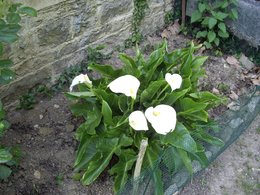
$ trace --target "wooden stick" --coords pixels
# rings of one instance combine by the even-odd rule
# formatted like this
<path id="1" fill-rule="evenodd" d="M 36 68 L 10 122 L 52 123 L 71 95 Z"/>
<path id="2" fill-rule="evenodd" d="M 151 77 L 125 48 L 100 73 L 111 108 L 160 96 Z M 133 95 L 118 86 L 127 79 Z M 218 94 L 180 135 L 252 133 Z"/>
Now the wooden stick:
<path id="1" fill-rule="evenodd" d="M 185 26 L 185 22 L 186 12 L 186 0 L 182 0 L 182 21 L 181 25 L 184 26 Z"/>
<path id="2" fill-rule="evenodd" d="M 142 165 L 144 156 L 146 151 L 146 149 L 148 145 L 148 140 L 146 137 L 144 140 L 143 138 L 140 145 L 140 149 L 138 155 L 134 172 L 134 182 L 133 191 L 133 195 L 137 194 L 139 184 L 138 179 L 139 179 Z"/>

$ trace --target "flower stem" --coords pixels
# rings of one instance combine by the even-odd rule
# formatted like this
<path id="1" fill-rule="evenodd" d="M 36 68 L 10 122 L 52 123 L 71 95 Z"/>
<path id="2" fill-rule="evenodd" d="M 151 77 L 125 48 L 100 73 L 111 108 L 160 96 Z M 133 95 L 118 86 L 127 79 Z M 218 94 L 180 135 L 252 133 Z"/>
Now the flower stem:
<path id="1" fill-rule="evenodd" d="M 156 99 L 158 100 L 159 98 L 165 91 L 169 86 L 167 83 L 166 85 L 163 89 L 158 95 Z"/>
<path id="2" fill-rule="evenodd" d="M 130 106 L 131 111 L 133 111 L 134 103 L 135 99 L 132 98 L 131 101 L 131 108 Z"/>

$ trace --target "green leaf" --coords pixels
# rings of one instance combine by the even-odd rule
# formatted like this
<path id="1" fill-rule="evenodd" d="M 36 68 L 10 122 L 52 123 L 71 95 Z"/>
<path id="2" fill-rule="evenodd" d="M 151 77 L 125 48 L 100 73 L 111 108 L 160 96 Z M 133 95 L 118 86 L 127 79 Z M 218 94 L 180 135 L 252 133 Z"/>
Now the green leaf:
<path id="1" fill-rule="evenodd" d="M 208 23 L 209 30 L 210 29 L 211 29 L 217 24 L 217 20 L 215 19 L 216 18 L 210 17 Z M 210 32 L 211 32 L 212 31 L 210 31 Z"/>
<path id="2" fill-rule="evenodd" d="M 140 100 L 142 103 L 152 100 L 153 98 L 160 89 L 162 87 L 168 83 L 164 80 L 157 80 L 159 81 L 154 81 L 150 83 L 150 84 L 141 94 L 141 98 Z"/>
<path id="3" fill-rule="evenodd" d="M 202 15 L 200 11 L 197 10 L 193 12 L 191 18 L 191 23 L 192 23 L 196 22 L 202 19 Z"/>
<path id="4" fill-rule="evenodd" d="M 206 41 L 203 42 L 203 43 L 206 47 L 208 49 L 212 48 L 212 47 L 211 43 L 210 43 Z"/>
<path id="5" fill-rule="evenodd" d="M 11 70 L 8 68 L 2 68 L 4 69 L 0 69 L 1 72 L 0 77 L 0 84 L 7 84 L 12 81 L 15 75 L 15 73 Z"/>
<path id="6" fill-rule="evenodd" d="M 184 98 L 179 101 L 180 112 L 178 114 L 182 115 L 183 114 L 196 112 L 202 110 L 204 110 L 207 106 L 208 104 L 206 103 L 196 102 L 191 99 L 192 98 Z"/>
<path id="7" fill-rule="evenodd" d="M 3 44 L 4 43 L 0 42 L 0 57 L 2 56 L 4 49 Z"/>
<path id="8" fill-rule="evenodd" d="M 93 64 L 89 64 L 88 69 L 91 70 L 95 71 L 102 75 L 102 76 L 107 77 L 113 79 L 115 79 L 119 77 L 120 76 L 122 76 L 122 70 L 116 70 L 111 67 L 113 66 L 107 65 L 103 65 Z"/>
<path id="9" fill-rule="evenodd" d="M 207 109 L 209 109 L 222 103 L 223 103 L 224 99 L 213 94 L 207 91 L 200 91 L 202 92 L 198 92 L 189 94 L 190 97 L 191 95 L 191 97 L 196 99 L 200 102 L 206 103 L 208 104 Z"/>
<path id="10" fill-rule="evenodd" d="M 202 13 L 205 11 L 206 7 L 207 6 L 203 3 L 199 3 L 198 8 L 201 14 Z"/>
<path id="11" fill-rule="evenodd" d="M 12 61 L 8 59 L 3 59 L 5 60 L 0 60 L 0 71 L 1 69 L 2 68 L 8 68 L 14 63 Z"/>
<path id="12" fill-rule="evenodd" d="M 226 33 L 226 25 L 222 22 L 221 21 L 218 25 L 219 29 L 224 33 Z"/>
<path id="13" fill-rule="evenodd" d="M 207 36 L 208 32 L 206 31 L 199 31 L 198 33 L 197 31 L 196 37 L 197 39 L 203 37 L 205 38 Z"/>
<path id="14" fill-rule="evenodd" d="M 108 165 L 115 151 L 117 150 L 118 138 L 115 138 L 111 139 L 101 139 L 98 148 L 99 152 L 95 155 L 91 161 L 89 162 L 88 167 L 82 178 L 82 181 L 84 185 L 88 185 L 95 181 L 97 177 L 101 174 Z"/>
<path id="15" fill-rule="evenodd" d="M 8 33 L 10 34 L 4 33 L 0 31 L 0 41 L 8 43 L 12 43 L 16 41 L 17 39 L 18 41 L 18 37 L 19 38 L 17 34 L 13 33 Z"/>
<path id="16" fill-rule="evenodd" d="M 119 144 L 118 145 L 122 147 L 124 147 L 131 146 L 133 143 L 133 139 L 132 138 L 127 136 L 124 134 L 120 137 Z"/>
<path id="17" fill-rule="evenodd" d="M 114 191 L 117 192 L 124 187 L 128 179 L 128 171 L 131 170 L 136 160 L 137 156 L 136 152 L 134 150 L 130 149 L 125 149 L 121 154 L 119 157 L 119 162 L 112 167 L 109 172 L 111 174 L 116 174 L 116 176 L 114 182 Z"/>
<path id="18" fill-rule="evenodd" d="M 37 17 L 37 11 L 34 9 L 30 7 L 24 6 L 26 7 L 20 7 L 18 10 L 19 13 L 28 15 L 29 16 L 33 17 Z"/>
<path id="19" fill-rule="evenodd" d="M 238 14 L 237 10 L 233 8 L 232 10 L 231 8 L 231 19 L 236 20 L 234 19 L 238 19 Z"/>
<path id="20" fill-rule="evenodd" d="M 119 57 L 120 59 L 124 64 L 123 68 L 126 74 L 129 74 L 134 76 L 139 77 L 140 73 L 140 71 L 139 71 L 135 62 L 134 59 L 133 59 L 129 56 L 125 54 L 120 54 Z"/>
<path id="21" fill-rule="evenodd" d="M 227 32 L 225 32 L 225 33 L 220 30 L 219 29 L 218 34 L 219 36 L 223 38 L 228 38 L 229 37 L 229 33 Z"/>
<path id="22" fill-rule="evenodd" d="M 205 17 L 201 23 L 203 26 L 208 26 L 209 22 L 209 17 Z"/>
<path id="23" fill-rule="evenodd" d="M 213 42 L 216 37 L 216 33 L 213 31 L 209 31 L 207 36 L 208 40 L 210 43 Z"/>
<path id="24" fill-rule="evenodd" d="M 179 170 L 182 166 L 182 161 L 176 150 L 177 149 L 172 146 L 168 147 L 164 152 L 163 157 L 163 162 L 167 168 L 170 173 L 173 173 Z"/>
<path id="25" fill-rule="evenodd" d="M 162 103 L 169 105 L 173 105 L 176 101 L 185 95 L 190 89 L 188 88 L 189 89 L 184 89 L 180 91 L 175 91 L 166 95 L 166 97 L 165 97 L 163 101 L 162 99 Z"/>
<path id="26" fill-rule="evenodd" d="M 194 136 L 195 136 L 200 139 L 204 141 L 213 145 L 220 146 L 218 147 L 222 147 L 224 146 L 224 142 L 218 138 L 214 137 L 207 133 L 202 130 L 200 131 L 194 132 Z"/>
<path id="27" fill-rule="evenodd" d="M 215 38 L 214 42 L 216 46 L 219 46 L 220 41 L 219 38 Z"/>
<path id="28" fill-rule="evenodd" d="M 0 163 L 6 163 L 12 159 L 12 155 L 8 150 L 4 149 L 0 149 Z"/>
<path id="29" fill-rule="evenodd" d="M 191 113 L 186 113 L 182 115 L 184 118 L 189 119 L 193 121 L 200 121 L 207 122 L 208 120 L 208 113 L 204 110 L 200 110 L 202 111 L 199 111 Z"/>
<path id="30" fill-rule="evenodd" d="M 74 165 L 74 171 L 77 172 L 87 167 L 88 164 L 95 155 L 96 155 L 97 151 L 96 147 L 98 140 L 96 137 L 92 137 L 88 135 L 85 135 L 81 137 L 79 146 L 77 152 L 77 156 Z"/>
<path id="31" fill-rule="evenodd" d="M 15 13 L 8 13 L 6 17 L 7 22 L 13 24 L 11 23 L 15 24 L 19 23 L 21 20 L 21 18 L 19 14 Z"/>
<path id="32" fill-rule="evenodd" d="M 106 124 L 112 125 L 113 123 L 112 115 L 112 111 L 110 107 L 107 102 L 103 100 L 102 103 L 102 107 L 101 112 L 104 118 L 105 125 Z"/>
<path id="33" fill-rule="evenodd" d="M 214 17 L 218 20 L 223 21 L 227 16 L 228 18 L 228 14 L 221 12 L 220 11 L 216 12 L 213 11 L 211 12 Z"/>
<path id="34" fill-rule="evenodd" d="M 177 151 L 181 158 L 185 166 L 189 172 L 191 175 L 193 171 L 192 166 L 191 160 L 188 155 L 187 152 L 181 149 L 177 149 Z"/>
<path id="35" fill-rule="evenodd" d="M 167 134 L 163 141 L 164 143 L 169 144 L 177 148 L 180 148 L 191 153 L 196 153 L 197 151 L 197 147 L 196 143 L 192 137 L 191 137 L 189 132 L 184 125 L 178 122 L 176 125 L 175 130 L 172 132 Z"/>
<path id="36" fill-rule="evenodd" d="M 4 165 L 0 165 L 0 180 L 2 180 L 6 179 L 11 175 L 12 171 L 10 168 Z"/>
<path id="37" fill-rule="evenodd" d="M 68 97 L 72 97 L 73 99 L 73 97 L 82 98 L 86 98 L 96 96 L 91 92 L 86 91 L 84 92 L 68 92 L 64 94 Z"/>

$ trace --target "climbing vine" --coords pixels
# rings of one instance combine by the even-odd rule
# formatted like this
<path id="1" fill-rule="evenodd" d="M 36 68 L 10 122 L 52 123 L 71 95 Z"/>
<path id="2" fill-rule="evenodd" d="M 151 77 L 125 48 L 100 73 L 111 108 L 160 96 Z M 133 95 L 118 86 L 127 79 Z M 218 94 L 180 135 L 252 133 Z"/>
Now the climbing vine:
<path id="1" fill-rule="evenodd" d="M 132 28 L 132 34 L 130 38 L 125 41 L 125 46 L 128 47 L 132 46 L 137 43 L 139 43 L 142 39 L 142 35 L 140 31 L 140 26 L 142 21 L 145 16 L 145 12 L 148 7 L 148 5 L 147 0 L 134 0 L 134 9 L 133 13 Z"/>

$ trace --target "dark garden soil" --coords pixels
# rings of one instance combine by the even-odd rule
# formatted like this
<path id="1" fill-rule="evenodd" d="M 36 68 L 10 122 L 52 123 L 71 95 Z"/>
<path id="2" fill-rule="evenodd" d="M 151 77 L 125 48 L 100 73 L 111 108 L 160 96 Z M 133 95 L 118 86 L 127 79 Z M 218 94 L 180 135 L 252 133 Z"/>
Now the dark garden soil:
<path id="1" fill-rule="evenodd" d="M 12 124 L 11 128 L 7 131 L 3 139 L 4 144 L 8 146 L 19 146 L 23 154 L 19 166 L 13 169 L 13 174 L 9 179 L 0 183 L 0 195 L 27 195 L 31 194 L 48 195 L 80 195 L 85 194 L 92 195 L 107 195 L 112 194 L 112 178 L 105 173 L 91 186 L 82 186 L 80 182 L 73 179 L 73 163 L 75 158 L 77 146 L 77 142 L 74 137 L 75 130 L 79 123 L 70 113 L 68 100 L 65 98 L 63 93 L 59 93 L 51 98 L 42 98 L 36 106 L 31 110 L 27 111 L 23 110 L 13 111 L 8 114 L 8 119 Z M 185 195 L 206 194 L 204 195 L 227 194 L 257 194 L 256 184 L 259 188 L 260 168 L 259 160 L 260 142 L 259 135 L 260 121 L 257 117 L 252 127 L 232 146 L 225 152 L 199 177 L 194 179 L 192 183 L 186 187 L 181 194 Z M 250 78 L 246 78 L 240 75 L 250 73 L 255 74 L 255 68 L 248 70 L 235 63 L 229 63 L 225 60 L 227 56 L 221 57 L 216 57 L 210 56 L 206 64 L 206 69 L 207 77 L 201 81 L 201 88 L 229 96 L 228 108 L 233 109 L 233 104 L 239 96 L 246 93 L 252 86 Z M 168 34 L 169 50 L 184 47 L 190 40 L 181 35 L 172 34 Z M 148 52 L 153 45 L 161 42 L 161 34 L 149 37 L 142 47 Z M 116 51 L 107 62 L 116 66 L 121 66 Z M 227 108 L 227 106 L 222 106 L 211 113 L 213 117 L 217 115 L 221 115 Z M 132 49 L 125 52 L 132 54 Z"/>

